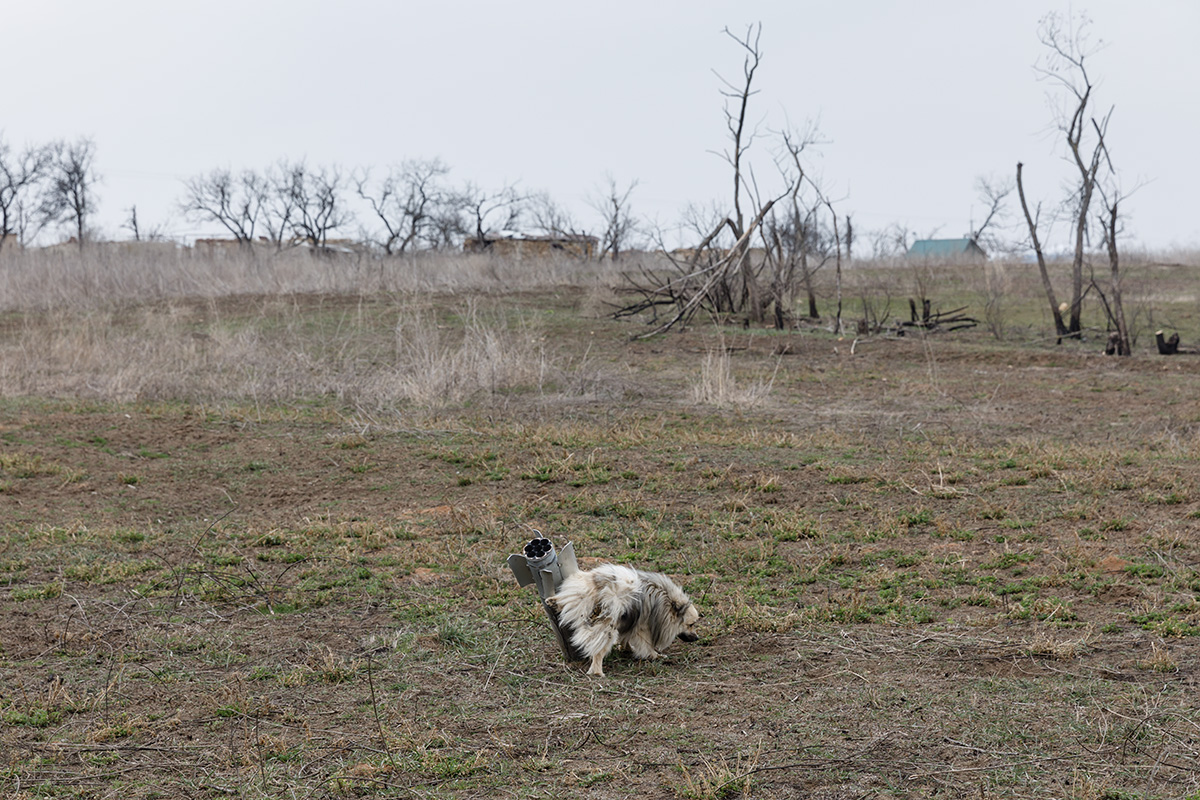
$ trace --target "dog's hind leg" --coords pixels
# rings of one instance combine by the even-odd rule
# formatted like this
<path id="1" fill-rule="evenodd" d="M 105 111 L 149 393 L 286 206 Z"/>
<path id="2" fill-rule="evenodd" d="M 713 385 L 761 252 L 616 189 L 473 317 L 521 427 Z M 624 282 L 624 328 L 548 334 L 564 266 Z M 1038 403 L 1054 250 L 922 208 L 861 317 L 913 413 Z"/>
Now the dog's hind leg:
<path id="1" fill-rule="evenodd" d="M 588 674 L 592 675 L 603 676 L 602 661 L 617 643 L 618 635 L 615 629 L 604 624 L 590 625 L 584 624 L 574 632 L 572 640 L 576 650 L 581 654 L 590 657 L 591 661 Z"/>

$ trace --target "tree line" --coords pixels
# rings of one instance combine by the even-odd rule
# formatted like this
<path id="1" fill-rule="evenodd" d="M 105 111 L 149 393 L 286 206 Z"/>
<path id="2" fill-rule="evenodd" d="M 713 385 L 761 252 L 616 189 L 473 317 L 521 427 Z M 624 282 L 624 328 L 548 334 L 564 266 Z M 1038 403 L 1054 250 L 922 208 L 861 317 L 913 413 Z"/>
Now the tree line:
<path id="1" fill-rule="evenodd" d="M 98 202 L 94 188 L 99 179 L 94 167 L 95 145 L 91 139 L 81 138 L 72 142 L 61 140 L 15 150 L 0 137 L 0 250 L 8 243 L 25 243 L 33 240 L 47 227 L 65 225 L 81 245 L 86 238 L 89 223 Z"/>
<path id="2" fill-rule="evenodd" d="M 524 192 L 515 184 L 487 190 L 472 182 L 452 183 L 449 166 L 437 158 L 406 160 L 379 172 L 371 168 L 345 169 L 336 165 L 312 165 L 303 160 L 282 159 L 264 169 L 217 168 L 186 179 L 176 209 L 191 222 L 220 227 L 228 238 L 242 245 L 266 243 L 279 248 L 301 243 L 323 250 L 334 239 L 354 238 L 386 255 L 401 255 L 415 251 L 460 248 L 468 238 L 484 244 L 499 232 L 519 229 L 556 238 L 596 240 L 595 254 L 615 258 L 642 239 L 643 228 L 631 211 L 630 197 L 637 182 L 621 187 L 611 175 L 588 196 L 588 204 L 598 215 L 596 236 L 546 192 Z M 48 228 L 63 227 L 80 246 L 94 237 L 93 223 L 99 207 L 94 141 L 88 138 L 15 148 L 0 137 L 0 246 L 31 243 Z M 136 205 L 127 210 L 123 226 L 135 240 L 165 238 L 159 228 L 147 228 L 138 221 Z"/>

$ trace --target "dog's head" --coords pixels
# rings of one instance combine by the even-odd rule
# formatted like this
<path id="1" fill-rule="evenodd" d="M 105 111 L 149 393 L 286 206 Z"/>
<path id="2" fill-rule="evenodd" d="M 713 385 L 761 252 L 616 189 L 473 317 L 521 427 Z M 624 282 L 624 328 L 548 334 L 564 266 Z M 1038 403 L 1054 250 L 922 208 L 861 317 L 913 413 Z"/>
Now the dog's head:
<path id="1" fill-rule="evenodd" d="M 677 637 L 684 642 L 693 642 L 697 641 L 699 637 L 694 631 L 694 627 L 699 618 L 699 613 L 694 604 L 690 600 L 681 608 L 679 603 L 674 604 L 673 610 L 679 620 L 680 630 Z"/>
<path id="2" fill-rule="evenodd" d="M 699 637 L 695 631 L 695 627 L 700 615 L 698 610 L 687 594 L 676 584 L 668 578 L 661 577 L 660 586 L 665 596 L 663 614 L 669 621 L 662 628 L 656 638 L 660 651 L 676 639 L 686 642 L 696 642 Z"/>

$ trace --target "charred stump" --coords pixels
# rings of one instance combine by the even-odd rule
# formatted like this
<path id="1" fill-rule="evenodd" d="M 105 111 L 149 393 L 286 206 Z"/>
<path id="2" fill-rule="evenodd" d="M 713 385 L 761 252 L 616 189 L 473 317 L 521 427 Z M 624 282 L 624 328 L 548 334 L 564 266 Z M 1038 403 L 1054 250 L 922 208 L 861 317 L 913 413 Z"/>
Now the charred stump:
<path id="1" fill-rule="evenodd" d="M 1104 351 L 1106 355 L 1117 355 L 1120 349 L 1120 342 L 1121 338 L 1119 332 L 1114 331 L 1109 334 Z"/>
<path id="2" fill-rule="evenodd" d="M 1173 355 L 1179 353 L 1179 344 L 1180 338 L 1177 332 L 1172 334 L 1170 337 L 1165 338 L 1162 329 L 1154 333 L 1159 354 L 1164 355 Z"/>
<path id="3" fill-rule="evenodd" d="M 931 306 L 931 300 L 922 298 L 922 310 L 919 318 L 915 299 L 909 297 L 910 313 L 910 324 L 914 326 L 929 327 L 932 315 Z"/>

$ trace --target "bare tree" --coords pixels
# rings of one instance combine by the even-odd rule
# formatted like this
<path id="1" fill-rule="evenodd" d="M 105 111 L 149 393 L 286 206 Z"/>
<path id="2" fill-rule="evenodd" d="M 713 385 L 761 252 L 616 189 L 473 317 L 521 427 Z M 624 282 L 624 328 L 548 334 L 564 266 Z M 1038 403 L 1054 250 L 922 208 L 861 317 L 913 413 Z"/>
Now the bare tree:
<path id="1" fill-rule="evenodd" d="M 675 286 L 668 294 L 691 301 L 692 282 L 701 263 L 707 264 L 707 270 L 715 270 L 701 281 L 706 296 L 700 304 L 716 314 L 730 313 L 745 314 L 747 322 L 762 323 L 773 297 L 762 289 L 759 277 L 764 264 L 750 253 L 753 229 L 763 222 L 770 207 L 791 190 L 790 185 L 777 199 L 764 202 L 756 194 L 752 172 L 745 158 L 755 138 L 755 132 L 747 123 L 750 98 L 755 95 L 754 78 L 762 59 L 760 44 L 762 25 L 748 26 L 745 35 L 738 36 L 726 28 L 723 34 L 735 42 L 743 54 L 741 81 L 735 83 L 714 72 L 722 84 L 723 112 L 728 137 L 726 148 L 716 153 L 731 167 L 733 184 L 732 211 L 726 210 L 717 216 L 713 227 L 704 233 L 699 246 L 692 248 L 684 263 L 672 258 L 672 266 L 679 275 L 670 281 L 683 280 L 683 286 Z M 734 243 L 729 251 L 715 253 L 726 230 Z M 747 227 L 745 206 L 748 201 L 756 207 L 752 223 Z M 634 281 L 633 291 L 640 293 L 649 288 L 644 282 Z"/>
<path id="2" fill-rule="evenodd" d="M 832 200 L 820 184 L 804 171 L 801 160 L 803 150 L 819 141 L 819 136 L 815 124 L 810 126 L 807 134 L 797 137 L 786 133 L 781 137 L 795 172 L 790 178 L 791 182 L 789 192 L 798 221 L 798 199 L 802 187 L 805 183 L 811 188 L 815 196 L 813 208 L 825 207 L 830 219 L 832 252 L 835 268 L 835 308 L 834 333 L 842 333 L 842 269 L 843 265 L 842 252 L 843 244 L 850 241 L 852 230 L 848 228 L 845 241 L 839 231 L 838 215 Z M 810 312 L 815 311 L 815 302 L 811 287 L 811 275 L 806 265 L 804 277 L 809 296 Z M 804 231 L 807 234 L 817 232 Z"/>
<path id="3" fill-rule="evenodd" d="M 806 149 L 818 143 L 820 138 L 816 125 L 812 123 L 806 131 L 799 133 L 785 131 L 780 134 L 783 148 L 776 163 L 789 191 L 766 220 L 761 232 L 768 258 L 771 275 L 769 290 L 774 307 L 775 327 L 780 330 L 787 325 L 786 315 L 795 301 L 798 285 L 803 287 L 807 301 L 808 315 L 812 320 L 819 317 L 812 277 L 829 259 L 833 244 L 830 237 L 823 234 L 820 222 L 820 202 L 808 198 L 804 187 L 810 186 L 819 198 L 821 194 L 820 188 L 806 172 L 802 156 Z"/>
<path id="4" fill-rule="evenodd" d="M 291 163 L 282 161 L 272 180 L 272 193 L 274 201 L 276 240 L 281 244 L 284 231 L 290 231 L 294 239 L 322 250 L 327 249 L 329 233 L 352 222 L 352 216 L 345 206 L 343 195 L 346 179 L 338 166 L 311 169 L 302 161 Z"/>
<path id="5" fill-rule="evenodd" d="M 697 246 L 685 250 L 665 253 L 671 268 L 653 272 L 643 268 L 637 273 L 625 273 L 623 291 L 641 298 L 614 312 L 619 318 L 649 311 L 655 324 L 661 307 L 674 307 L 670 319 L 654 331 L 661 332 L 688 320 L 701 308 L 718 317 L 730 314 L 744 315 L 745 324 L 765 322 L 767 310 L 773 303 L 776 308 L 776 324 L 783 324 L 787 292 L 782 285 L 788 267 L 775 261 L 771 272 L 780 282 L 765 291 L 760 280 L 768 261 L 749 247 L 776 203 L 789 196 L 795 187 L 783 173 L 788 184 L 775 198 L 763 198 L 746 157 L 756 133 L 747 123 L 749 100 L 756 92 L 753 81 L 762 58 L 760 25 L 749 27 L 743 37 L 723 31 L 743 52 L 742 78 L 737 84 L 718 75 L 724 87 L 720 92 L 725 98 L 723 109 L 728 137 L 726 149 L 718 154 L 731 166 L 733 182 L 732 211 L 718 213 L 710 230 L 698 226 L 697 233 L 703 235 Z M 727 232 L 733 244 L 727 251 L 719 245 Z M 754 209 L 747 224 L 747 205 Z M 693 214 L 693 224 L 705 217 Z"/>
<path id="6" fill-rule="evenodd" d="M 136 204 L 129 209 L 129 215 L 126 220 L 121 227 L 127 229 L 132 233 L 134 241 L 141 241 L 141 234 L 137 214 Z"/>
<path id="7" fill-rule="evenodd" d="M 1106 353 L 1127 356 L 1132 354 L 1132 343 L 1123 308 L 1122 286 L 1117 239 L 1119 228 L 1118 206 L 1121 199 L 1118 195 L 1110 199 L 1102 190 L 1105 212 L 1099 216 L 1110 264 L 1110 301 L 1101 293 L 1110 323 L 1114 330 Z"/>
<path id="8" fill-rule="evenodd" d="M 292 191 L 292 181 L 294 177 L 291 166 L 284 158 L 263 172 L 264 192 L 264 202 L 260 212 L 259 221 L 267 239 L 277 250 L 281 250 L 284 246 L 296 244 L 295 221 L 297 214 L 297 193 Z"/>
<path id="9" fill-rule="evenodd" d="M 1069 335 L 1078 336 L 1081 331 L 1080 315 L 1084 291 L 1083 270 L 1091 204 L 1102 162 L 1103 140 L 1112 109 L 1098 122 L 1089 115 L 1094 87 L 1085 62 L 1101 48 L 1090 43 L 1088 33 L 1090 22 L 1086 17 L 1062 16 L 1053 12 L 1043 17 L 1039 24 L 1039 39 L 1047 51 L 1035 67 L 1040 79 L 1049 81 L 1064 92 L 1066 98 L 1054 107 L 1055 124 L 1062 135 L 1079 178 L 1068 204 L 1073 218 L 1074 252 L 1072 264 L 1070 313 L 1067 329 Z M 1090 153 L 1085 153 L 1085 135 L 1092 127 L 1099 135 Z"/>
<path id="10" fill-rule="evenodd" d="M 631 212 L 629 199 L 631 194 L 637 185 L 637 180 L 631 181 L 623 191 L 619 189 L 615 179 L 610 174 L 606 178 L 606 185 L 600 192 L 589 199 L 589 204 L 601 216 L 604 228 L 600 241 L 601 248 L 598 257 L 602 259 L 609 255 L 613 261 L 619 261 L 622 249 L 628 249 L 631 237 L 637 232 L 637 223 Z"/>
<path id="11" fill-rule="evenodd" d="M 428 160 L 410 160 L 392 168 L 377 184 L 371 186 L 369 171 L 355 178 L 356 194 L 369 204 L 384 231 L 373 240 L 388 254 L 402 254 L 423 242 L 431 245 L 442 238 L 437 231 L 436 218 L 450 200 L 451 191 L 443 185 L 442 180 L 449 172 L 449 168 L 438 159 Z"/>
<path id="12" fill-rule="evenodd" d="M 909 249 L 911 240 L 915 238 L 914 231 L 900 223 L 892 223 L 886 227 L 872 232 L 870 238 L 873 258 L 891 258 L 905 255 Z"/>
<path id="13" fill-rule="evenodd" d="M 47 219 L 63 222 L 69 226 L 81 250 L 90 232 L 88 224 L 97 207 L 98 201 L 94 188 L 101 178 L 94 169 L 95 145 L 94 140 L 84 137 L 72 143 L 56 143 L 52 146 L 53 156 L 50 168 L 44 207 Z"/>
<path id="14" fill-rule="evenodd" d="M 741 200 L 743 185 L 743 159 L 754 138 L 754 131 L 746 131 L 746 117 L 750 98 L 758 92 L 752 89 L 754 75 L 761 62 L 762 56 L 760 44 L 762 26 L 759 22 L 757 26 L 749 26 L 745 34 L 739 38 L 726 27 L 723 32 L 745 51 L 743 66 L 743 82 L 738 86 L 714 71 L 725 87 L 721 92 L 726 99 L 724 110 L 726 124 L 730 138 L 730 146 L 721 154 L 733 169 L 733 214 L 731 218 L 731 229 L 734 236 L 740 239 L 744 233 L 744 220 Z"/>
<path id="15" fill-rule="evenodd" d="M 228 169 L 217 169 L 206 174 L 193 177 L 184 182 L 186 195 L 180 203 L 180 209 L 190 220 L 219 222 L 239 243 L 250 245 L 254 240 L 256 229 L 264 215 L 271 189 L 266 178 L 252 170 L 244 170 L 236 176 Z"/>
<path id="16" fill-rule="evenodd" d="M 525 205 L 528 222 L 532 229 L 551 237 L 573 243 L 574 247 L 568 250 L 577 256 L 584 259 L 596 256 L 596 238 L 578 225 L 570 213 L 556 202 L 545 192 L 528 195 Z M 620 247 L 626 247 L 625 239 L 620 239 Z"/>
<path id="17" fill-rule="evenodd" d="M 1099 217 L 1110 265 L 1110 300 L 1097 288 L 1104 305 L 1111 332 L 1105 353 L 1128 356 L 1132 354 L 1133 337 L 1127 324 L 1123 306 L 1122 278 L 1117 240 L 1121 228 L 1118 209 L 1120 203 L 1132 193 L 1123 194 L 1118 185 L 1107 189 L 1103 183 L 1096 187 L 1100 193 L 1104 211 Z M 1114 175 L 1112 183 L 1116 183 L 1115 172 L 1104 136 L 1102 126 L 1094 121 L 1099 139 L 1099 146 L 1103 151 L 1109 171 Z"/>
<path id="18" fill-rule="evenodd" d="M 714 71 L 725 87 L 721 92 L 725 98 L 724 113 L 730 144 L 721 155 L 732 168 L 733 192 L 733 214 L 725 220 L 734 239 L 747 247 L 749 242 L 745 235 L 742 194 L 747 176 L 743 174 L 744 158 L 754 139 L 755 132 L 746 128 L 747 114 L 750 98 L 758 92 L 752 88 L 755 74 L 762 60 L 762 51 L 760 45 L 762 26 L 761 22 L 754 26 L 748 26 L 745 34 L 739 37 L 726 28 L 722 31 L 744 51 L 741 84 L 735 84 Z M 767 303 L 762 300 L 762 294 L 752 260 L 739 253 L 742 302 L 749 319 L 762 323 Z"/>
<path id="19" fill-rule="evenodd" d="M 1059 90 L 1060 98 L 1053 107 L 1055 129 L 1063 136 L 1069 162 L 1075 167 L 1077 178 L 1065 204 L 1071 219 L 1073 246 L 1070 302 L 1059 304 L 1047 272 L 1037 217 L 1030 213 L 1022 180 L 1022 163 L 1017 166 L 1017 186 L 1031 241 L 1038 259 L 1044 289 L 1054 317 L 1058 339 L 1081 336 L 1081 308 L 1086 291 L 1097 284 L 1085 287 L 1083 275 L 1089 231 L 1091 204 L 1107 175 L 1101 171 L 1106 165 L 1108 177 L 1114 173 L 1105 141 L 1112 108 L 1098 118 L 1092 115 L 1094 84 L 1087 67 L 1088 59 L 1101 49 L 1089 41 L 1090 20 L 1082 16 L 1062 16 L 1052 12 L 1039 21 L 1038 38 L 1046 50 L 1034 67 L 1039 79 L 1047 81 Z M 1115 248 L 1118 200 L 1114 199 L 1100 218 L 1106 241 Z M 1067 311 L 1070 317 L 1064 325 L 1062 314 Z M 1110 308 L 1110 321 L 1115 322 L 1115 312 Z"/>
<path id="20" fill-rule="evenodd" d="M 699 242 L 706 241 L 706 246 L 714 250 L 727 247 L 733 240 L 722 240 L 727 230 L 726 219 L 728 215 L 727 210 L 723 205 L 714 200 L 706 203 L 689 202 L 681 212 L 680 227 L 681 236 L 686 237 L 684 241 Z M 709 239 L 711 231 L 717 231 L 717 236 Z M 703 257 L 711 256 L 712 252 L 702 252 Z"/>
<path id="21" fill-rule="evenodd" d="M 568 238 L 585 235 L 568 210 L 563 207 L 546 192 L 539 192 L 530 195 L 527 204 L 527 209 L 530 224 L 534 230 L 550 236 Z"/>
<path id="22" fill-rule="evenodd" d="M 472 184 L 468 184 L 461 192 L 459 202 L 470 218 L 470 224 L 474 231 L 474 236 L 479 247 L 486 248 L 488 237 L 500 230 L 508 230 L 516 228 L 525 210 L 527 196 L 519 192 L 514 184 L 508 184 L 497 191 L 485 191 Z"/>
<path id="23" fill-rule="evenodd" d="M 136 204 L 128 210 L 128 216 L 121 227 L 132 234 L 134 241 L 162 242 L 166 237 L 163 231 L 163 225 L 153 225 L 148 228 L 142 225 L 139 221 Z"/>
<path id="24" fill-rule="evenodd" d="M 999 225 L 1005 219 L 1005 202 L 1016 186 L 1012 181 L 978 176 L 975 185 L 978 196 L 988 209 L 982 223 L 971 232 L 971 239 L 981 245 L 988 241 L 988 250 L 998 250 L 999 246 L 994 237 L 988 233 L 989 229 Z"/>
<path id="25" fill-rule="evenodd" d="M 0 249 L 11 237 L 23 243 L 23 218 L 37 203 L 36 195 L 53 162 L 54 151 L 49 146 L 30 146 L 18 152 L 13 152 L 10 146 L 0 137 Z"/>
<path id="26" fill-rule="evenodd" d="M 433 210 L 427 230 L 430 237 L 429 244 L 434 249 L 449 249 L 461 246 L 470 229 L 467 219 L 470 198 L 461 191 L 451 191 L 444 197 L 442 202 Z"/>
<path id="27" fill-rule="evenodd" d="M 977 194 L 987 209 L 982 223 L 971 230 L 971 239 L 983 249 L 993 253 L 1006 249 L 1006 245 L 999 236 L 988 232 L 998 226 L 1006 216 L 1005 202 L 1016 186 L 1012 180 L 999 180 L 990 177 L 978 176 L 975 183 Z M 982 264 L 983 280 L 984 318 L 991 333 L 998 340 L 1003 338 L 1004 326 L 1005 297 L 1008 287 L 1002 266 L 995 261 Z"/>

